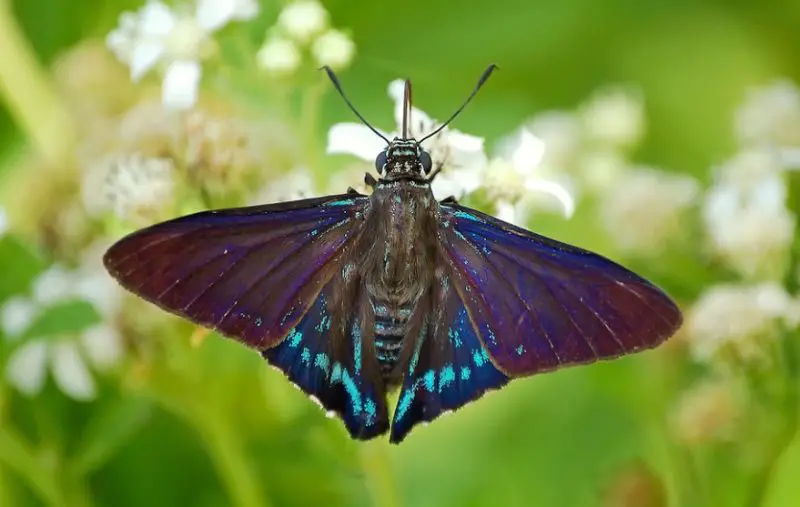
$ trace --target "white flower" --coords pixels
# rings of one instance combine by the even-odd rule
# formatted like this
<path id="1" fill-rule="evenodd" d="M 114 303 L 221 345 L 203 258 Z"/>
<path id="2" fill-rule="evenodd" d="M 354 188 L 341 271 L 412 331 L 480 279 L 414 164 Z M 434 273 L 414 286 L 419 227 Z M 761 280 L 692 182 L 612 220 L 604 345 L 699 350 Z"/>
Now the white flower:
<path id="1" fill-rule="evenodd" d="M 684 224 L 685 211 L 694 203 L 699 194 L 700 188 L 699 183 L 691 177 L 645 168 L 630 171 L 603 196 L 600 208 L 601 220 L 607 232 L 621 248 L 631 251 L 652 254 L 661 252 L 667 244 L 669 240 L 679 234 Z"/>
<path id="2" fill-rule="evenodd" d="M 540 203 L 535 200 L 544 194 L 548 199 L 545 203 L 556 204 L 568 219 L 575 211 L 575 200 L 562 182 L 540 178 L 537 169 L 545 153 L 545 143 L 526 129 L 522 129 L 510 154 L 505 157 L 494 158 L 484 173 L 482 185 L 486 187 L 490 198 L 495 201 L 497 215 L 500 219 L 517 225 L 524 226 L 531 208 Z"/>
<path id="3" fill-rule="evenodd" d="M 776 283 L 767 282 L 756 285 L 717 285 L 707 290 L 695 304 L 689 313 L 686 328 L 692 354 L 699 361 L 706 362 L 733 357 L 738 360 L 750 361 L 762 361 L 767 357 L 770 346 L 769 342 L 777 337 L 779 322 L 791 322 L 795 308 L 790 297 L 781 286 Z"/>
<path id="4" fill-rule="evenodd" d="M 250 19 L 258 13 L 258 4 L 253 0 L 197 0 L 194 11 L 174 10 L 158 0 L 149 1 L 136 13 L 126 12 L 120 16 L 119 26 L 108 35 L 105 43 L 118 59 L 130 66 L 131 78 L 136 82 L 160 63 L 165 69 L 162 91 L 162 100 L 165 105 L 177 109 L 187 109 L 196 103 L 201 72 L 200 62 L 207 54 L 213 33 L 232 21 Z"/>
<path id="5" fill-rule="evenodd" d="M 312 45 L 311 52 L 318 64 L 329 66 L 334 69 L 341 69 L 347 67 L 351 62 L 355 53 L 355 45 L 351 38 L 340 30 L 330 29 L 315 40 Z"/>
<path id="6" fill-rule="evenodd" d="M 328 13 L 325 9 L 319 2 L 312 0 L 303 0 L 290 3 L 282 10 L 278 18 L 278 25 L 285 33 L 299 42 L 304 43 L 310 41 L 312 37 L 322 32 L 327 28 L 328 22 Z"/>
<path id="7" fill-rule="evenodd" d="M 263 45 L 259 50 L 256 56 L 259 66 L 266 71 L 283 74 L 288 74 L 293 72 L 299 67 L 301 60 L 300 52 L 293 41 L 278 35 L 272 35 L 266 39 Z"/>
<path id="8" fill-rule="evenodd" d="M 139 153 L 110 155 L 97 163 L 86 172 L 82 188 L 84 203 L 90 214 L 110 210 L 114 211 L 120 218 L 128 220 L 153 213 L 168 208 L 174 198 L 175 182 L 175 168 L 172 159 L 144 157 Z M 96 185 L 101 180 L 103 189 L 99 191 Z"/>
<path id="9" fill-rule="evenodd" d="M 107 370 L 118 363 L 122 356 L 122 342 L 118 332 L 112 327 L 100 324 L 87 330 L 79 336 L 37 339 L 29 340 L 11 353 L 6 368 L 6 376 L 9 382 L 25 395 L 34 396 L 41 392 L 49 369 L 58 388 L 69 397 L 79 401 L 91 401 L 96 395 L 96 385 L 89 369 L 90 365 L 101 371 Z"/>
<path id="10" fill-rule="evenodd" d="M 618 152 L 611 150 L 602 150 L 598 151 L 593 151 L 583 154 L 580 158 L 578 167 L 579 175 L 589 190 L 602 194 L 613 190 L 616 185 L 618 185 L 625 176 L 627 172 L 627 161 Z"/>
<path id="11" fill-rule="evenodd" d="M 72 273 L 64 267 L 58 264 L 54 264 L 36 278 L 32 288 L 33 300 L 40 305 L 51 305 L 58 302 L 66 300 L 73 296 L 73 292 L 75 279 Z"/>
<path id="12" fill-rule="evenodd" d="M 746 101 L 737 113 L 736 122 L 737 133 L 744 142 L 783 147 L 794 146 L 800 146 L 800 91 L 795 84 L 787 80 L 779 80 L 768 86 L 750 91 Z"/>
<path id="13" fill-rule="evenodd" d="M 0 239 L 7 233 L 8 229 L 8 218 L 6 210 L 2 207 L 0 207 Z"/>
<path id="14" fill-rule="evenodd" d="M 7 300 L 0 309 L 0 325 L 5 336 L 9 338 L 16 338 L 26 331 L 31 325 L 39 313 L 39 307 L 28 298 L 17 296 Z"/>
<path id="15" fill-rule="evenodd" d="M 641 97 L 621 88 L 602 90 L 583 107 L 582 115 L 586 137 L 591 140 L 618 148 L 628 148 L 635 144 L 641 137 L 644 129 L 644 115 Z"/>
<path id="16" fill-rule="evenodd" d="M 252 205 L 276 202 L 283 202 L 297 200 L 314 197 L 316 194 L 314 181 L 308 170 L 302 167 L 297 167 L 279 180 L 272 180 L 259 192 L 250 201 Z"/>
<path id="17" fill-rule="evenodd" d="M 122 306 L 124 292 L 120 285 L 109 276 L 103 265 L 102 258 L 105 252 L 110 245 L 101 241 L 89 246 L 82 254 L 81 264 L 73 274 L 74 284 L 72 291 L 75 296 L 92 304 L 94 308 L 105 321 L 110 321 L 117 316 Z"/>
<path id="18" fill-rule="evenodd" d="M 436 135 L 422 143 L 422 147 L 430 153 L 434 167 L 442 166 L 443 170 L 434 180 L 432 187 L 436 197 L 440 199 L 450 196 L 460 197 L 475 190 L 480 183 L 479 171 L 486 167 L 487 159 L 484 150 L 484 139 L 459 132 L 455 129 L 445 128 Z M 340 123 L 332 126 L 328 133 L 327 152 L 334 154 L 351 154 L 369 162 L 374 162 L 377 156 L 385 147 L 385 142 L 363 124 L 347 123 Z M 412 138 L 419 139 L 435 130 L 439 124 L 418 108 L 412 108 L 408 136 Z M 403 81 L 397 80 L 389 84 L 389 95 L 395 102 L 395 119 L 399 130 L 394 133 L 384 134 L 388 139 L 401 135 L 403 90 Z"/>
<path id="19" fill-rule="evenodd" d="M 767 152 L 748 151 L 739 155 L 722 167 L 717 175 L 717 183 L 708 191 L 703 208 L 703 218 L 715 252 L 733 268 L 745 277 L 777 278 L 783 275 L 785 263 L 794 233 L 795 218 L 786 207 L 786 187 L 782 179 L 776 159 Z"/>

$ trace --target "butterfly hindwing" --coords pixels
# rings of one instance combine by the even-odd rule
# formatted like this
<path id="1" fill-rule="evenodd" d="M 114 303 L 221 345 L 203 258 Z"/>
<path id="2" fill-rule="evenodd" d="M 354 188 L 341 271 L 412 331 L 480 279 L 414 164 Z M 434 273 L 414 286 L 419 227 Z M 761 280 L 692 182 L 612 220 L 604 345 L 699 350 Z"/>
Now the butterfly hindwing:
<path id="1" fill-rule="evenodd" d="M 290 380 L 315 399 L 327 410 L 337 413 L 343 420 L 352 438 L 369 439 L 385 432 L 389 428 L 384 386 L 374 352 L 368 347 L 373 340 L 371 308 L 364 296 L 358 272 L 346 263 L 322 289 L 313 304 L 280 344 L 261 353 L 268 362 L 282 370 Z"/>
<path id="2" fill-rule="evenodd" d="M 127 236 L 111 247 L 104 257 L 106 268 L 125 288 L 164 309 L 259 349 L 271 347 L 283 340 L 317 298 L 321 288 L 339 270 L 347 257 L 353 255 L 353 240 L 362 232 L 364 211 L 370 201 L 364 196 L 340 195 L 279 204 L 203 212 L 155 225 Z"/>
<path id="3" fill-rule="evenodd" d="M 460 274 L 464 284 L 456 288 L 466 295 L 465 302 L 468 312 L 493 363 L 508 376 L 521 376 L 554 369 L 561 366 L 610 358 L 656 346 L 676 331 L 682 319 L 679 309 L 660 289 L 625 268 L 597 254 L 543 237 L 468 208 L 450 204 L 442 206 L 441 239 L 452 273 Z"/>
<path id="4" fill-rule="evenodd" d="M 455 410 L 467 403 L 482 396 L 486 391 L 502 387 L 510 380 L 492 364 L 485 348 L 471 322 L 461 294 L 453 287 L 457 282 L 444 269 L 440 269 L 428 298 L 422 301 L 419 308 L 423 316 L 420 326 L 411 331 L 418 335 L 406 337 L 413 345 L 393 418 L 390 440 L 395 443 L 401 442 L 416 424 L 433 420 L 444 412 Z"/>

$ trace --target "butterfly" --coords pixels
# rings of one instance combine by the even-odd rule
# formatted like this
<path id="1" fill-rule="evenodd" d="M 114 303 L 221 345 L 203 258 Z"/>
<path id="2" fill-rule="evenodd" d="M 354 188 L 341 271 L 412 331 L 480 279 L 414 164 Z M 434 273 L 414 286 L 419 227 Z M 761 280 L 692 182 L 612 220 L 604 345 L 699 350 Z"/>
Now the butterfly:
<path id="1" fill-rule="evenodd" d="M 369 196 L 350 189 L 346 193 L 291 202 L 202 212 L 156 224 L 122 238 L 103 256 L 106 268 L 126 289 L 172 313 L 252 347 L 330 413 L 339 416 L 353 439 L 368 440 L 390 431 L 390 442 L 399 444 L 418 423 L 431 421 L 507 384 L 509 380 L 572 365 L 617 357 L 657 346 L 681 327 L 682 315 L 676 304 L 655 285 L 605 257 L 537 234 L 459 204 L 454 198 L 436 201 L 430 185 L 441 167 L 420 144 L 440 131 L 466 106 L 496 67 L 490 65 L 465 103 L 437 129 L 418 141 L 407 135 L 411 104 L 411 84 L 406 80 L 402 134 L 390 140 L 370 125 L 349 102 L 332 70 L 324 68 L 340 95 L 355 114 L 388 144 L 376 157 L 377 179 L 368 175 Z M 399 397 L 390 421 L 387 392 L 399 388 Z"/>

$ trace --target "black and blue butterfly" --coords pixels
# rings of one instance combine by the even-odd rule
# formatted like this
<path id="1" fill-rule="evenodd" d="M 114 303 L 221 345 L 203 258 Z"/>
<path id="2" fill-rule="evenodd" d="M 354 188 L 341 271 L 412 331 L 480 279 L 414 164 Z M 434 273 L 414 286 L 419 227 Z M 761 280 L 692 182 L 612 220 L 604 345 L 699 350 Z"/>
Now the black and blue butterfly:
<path id="1" fill-rule="evenodd" d="M 390 431 L 390 442 L 401 442 L 415 425 L 456 409 L 515 378 L 656 347 L 678 329 L 683 319 L 676 304 L 654 285 L 625 268 L 597 254 L 541 236 L 458 204 L 453 198 L 436 201 L 429 185 L 439 170 L 419 143 L 442 130 L 463 108 L 493 71 L 488 67 L 471 96 L 443 126 L 419 141 L 406 136 L 405 120 L 402 136 L 389 140 L 375 162 L 380 179 L 366 178 L 373 191 L 369 196 L 356 192 L 278 204 L 202 212 L 154 225 L 119 240 L 104 256 L 106 268 L 125 288 L 164 309 L 251 346 L 327 410 L 340 416 L 352 438 L 367 440 Z M 386 398 L 388 390 L 399 387 L 400 394 L 390 423 Z M 351 106 L 332 71 L 326 69 L 335 86 L 360 119 L 370 126 Z M 410 111 L 410 85 L 406 83 L 405 111 Z"/>

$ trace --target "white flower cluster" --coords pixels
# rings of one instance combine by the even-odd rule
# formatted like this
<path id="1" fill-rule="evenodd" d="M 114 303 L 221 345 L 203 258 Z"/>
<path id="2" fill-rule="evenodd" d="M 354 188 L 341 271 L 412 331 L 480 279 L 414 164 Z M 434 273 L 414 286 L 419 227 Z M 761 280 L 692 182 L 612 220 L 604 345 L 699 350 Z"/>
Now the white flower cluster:
<path id="1" fill-rule="evenodd" d="M 127 154 L 120 153 L 107 156 L 86 170 L 82 187 L 84 205 L 89 215 L 96 215 L 111 210 L 121 219 L 128 221 L 142 219 L 147 222 L 158 216 L 160 210 L 167 209 L 173 202 L 175 188 L 176 172 L 172 159 L 145 157 L 139 153 Z"/>
<path id="2" fill-rule="evenodd" d="M 335 69 L 345 68 L 351 63 L 355 54 L 355 44 L 347 33 L 329 26 L 329 14 L 317 0 L 298 0 L 288 4 L 279 15 L 276 25 L 269 30 L 267 37 L 257 55 L 257 60 L 261 68 L 272 73 L 287 75 L 297 70 L 302 62 L 304 49 L 309 51 L 317 66 L 327 65 Z"/>
<path id="3" fill-rule="evenodd" d="M 138 81 L 157 66 L 163 71 L 162 100 L 165 106 L 180 110 L 191 108 L 197 102 L 199 85 L 202 73 L 201 62 L 212 53 L 213 45 L 212 35 L 232 21 L 253 19 L 258 13 L 259 6 L 256 0 L 196 0 L 193 8 L 187 5 L 174 9 L 158 0 L 150 0 L 137 12 L 125 12 L 120 17 L 118 27 L 107 36 L 106 44 L 118 59 L 129 66 L 132 80 Z"/>
<path id="4" fill-rule="evenodd" d="M 39 316 L 58 303 L 71 300 L 84 300 L 92 304 L 102 318 L 102 322 L 85 330 L 76 336 L 71 334 L 55 337 L 32 337 L 14 349 L 6 367 L 5 373 L 8 381 L 24 394 L 33 396 L 41 392 L 49 369 L 58 388 L 71 398 L 82 401 L 92 400 L 97 394 L 96 384 L 89 371 L 89 364 L 100 371 L 105 371 L 118 363 L 122 356 L 122 340 L 118 331 L 109 323 L 121 308 L 122 293 L 119 287 L 104 271 L 100 259 L 106 245 L 97 245 L 87 250 L 85 262 L 76 270 L 70 271 L 59 265 L 54 265 L 36 279 L 30 298 L 18 296 L 6 301 L 0 309 L 0 325 L 7 339 L 14 341 L 25 335 Z"/>
<path id="5" fill-rule="evenodd" d="M 715 253 L 745 278 L 776 279 L 785 275 L 786 262 L 795 228 L 796 218 L 787 207 L 786 170 L 800 168 L 792 162 L 792 154 L 800 150 L 800 90 L 790 82 L 782 81 L 762 89 L 754 90 L 737 114 L 737 128 L 742 144 L 742 150 L 718 169 L 713 187 L 709 191 L 705 202 L 703 216 Z"/>
<path id="6" fill-rule="evenodd" d="M 762 362 L 767 359 L 771 341 L 777 337 L 782 326 L 789 329 L 797 328 L 800 318 L 800 307 L 779 284 L 772 282 L 764 282 L 754 285 L 717 285 L 707 290 L 694 305 L 688 316 L 686 327 L 691 353 L 698 361 L 712 363 L 717 359 L 751 362 Z"/>
<path id="7" fill-rule="evenodd" d="M 486 189 L 496 206 L 496 212 L 500 218 L 522 226 L 527 221 L 527 212 L 536 193 L 547 195 L 551 201 L 556 203 L 567 217 L 571 216 L 575 207 L 574 201 L 569 191 L 558 182 L 537 177 L 537 167 L 542 158 L 544 147 L 542 140 L 523 129 L 512 142 L 506 143 L 506 153 L 489 160 L 485 152 L 484 139 L 447 127 L 421 144 L 430 154 L 435 168 L 441 166 L 442 170 L 432 182 L 432 188 L 437 200 L 451 196 L 461 199 L 481 188 Z M 367 127 L 358 123 L 340 123 L 332 126 L 328 133 L 327 152 L 331 154 L 350 154 L 369 162 L 374 162 L 377 156 L 385 147 L 385 142 Z M 440 124 L 420 109 L 414 107 L 411 112 L 408 136 L 419 139 L 435 130 Z M 389 84 L 388 94 L 393 99 L 397 131 L 382 134 L 390 139 L 399 135 L 402 121 L 403 95 L 403 81 L 397 80 Z"/>

